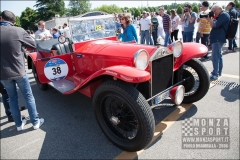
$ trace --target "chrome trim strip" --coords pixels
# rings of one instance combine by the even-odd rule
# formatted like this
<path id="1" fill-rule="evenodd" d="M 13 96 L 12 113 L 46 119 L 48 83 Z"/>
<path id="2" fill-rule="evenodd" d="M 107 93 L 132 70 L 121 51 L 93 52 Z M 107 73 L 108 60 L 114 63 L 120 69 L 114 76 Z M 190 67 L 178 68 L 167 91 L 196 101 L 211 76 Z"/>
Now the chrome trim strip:
<path id="1" fill-rule="evenodd" d="M 182 83 L 190 78 L 189 76 L 188 78 L 184 79 L 181 81 L 168 88 L 161 92 L 157 94 L 146 100 L 147 102 L 160 95 L 165 92 L 170 90 L 176 86 Z"/>
<path id="2" fill-rule="evenodd" d="M 170 54 L 173 54 L 173 52 L 166 47 L 162 48 L 158 48 L 150 58 L 149 61 L 153 62 L 151 61 L 161 58 Z"/>

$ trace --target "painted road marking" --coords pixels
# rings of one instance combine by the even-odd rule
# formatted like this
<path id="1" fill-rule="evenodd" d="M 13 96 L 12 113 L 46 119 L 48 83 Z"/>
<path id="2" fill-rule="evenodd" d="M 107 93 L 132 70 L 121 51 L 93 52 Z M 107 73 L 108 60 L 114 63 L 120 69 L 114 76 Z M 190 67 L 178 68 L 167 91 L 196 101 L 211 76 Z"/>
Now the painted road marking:
<path id="1" fill-rule="evenodd" d="M 235 75 L 226 74 L 222 74 L 222 76 L 226 77 L 239 79 L 239 76 Z"/>
<path id="2" fill-rule="evenodd" d="M 223 77 L 234 78 L 239 79 L 239 76 L 237 75 L 226 74 L 222 74 Z M 208 73 L 211 74 L 211 72 Z"/>

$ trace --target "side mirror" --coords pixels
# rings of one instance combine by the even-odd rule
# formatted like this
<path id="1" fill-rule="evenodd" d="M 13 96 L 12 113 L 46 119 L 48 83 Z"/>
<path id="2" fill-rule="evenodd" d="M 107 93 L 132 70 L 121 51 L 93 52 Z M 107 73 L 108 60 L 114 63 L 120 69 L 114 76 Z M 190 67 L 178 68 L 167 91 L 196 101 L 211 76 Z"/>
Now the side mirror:
<path id="1" fill-rule="evenodd" d="M 61 36 L 58 37 L 58 42 L 62 44 L 64 44 L 66 41 L 66 37 L 65 37 L 61 35 Z"/>

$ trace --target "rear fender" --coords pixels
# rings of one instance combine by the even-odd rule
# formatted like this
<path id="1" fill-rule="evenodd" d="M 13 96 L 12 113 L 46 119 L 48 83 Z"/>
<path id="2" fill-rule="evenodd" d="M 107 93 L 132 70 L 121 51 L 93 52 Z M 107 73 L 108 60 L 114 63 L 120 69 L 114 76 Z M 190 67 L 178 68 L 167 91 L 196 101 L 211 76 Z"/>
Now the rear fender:
<path id="1" fill-rule="evenodd" d="M 113 66 L 105 68 L 93 74 L 87 78 L 83 80 L 80 79 L 75 77 L 75 79 L 78 79 L 80 83 L 78 83 L 78 85 L 71 91 L 63 93 L 66 94 L 70 94 L 74 92 L 82 87 L 92 80 L 105 75 L 112 76 L 114 80 L 120 79 L 121 80 L 130 83 L 139 83 L 148 81 L 151 77 L 149 72 L 137 69 L 138 68 L 128 66 L 124 66 L 120 65 L 122 66 Z"/>
<path id="2" fill-rule="evenodd" d="M 45 58 L 38 52 L 32 52 L 28 54 L 27 61 L 28 65 L 28 69 L 32 69 L 32 63 L 31 63 L 33 60 L 34 65 L 38 59 Z"/>
<path id="3" fill-rule="evenodd" d="M 183 43 L 183 50 L 181 56 L 175 59 L 174 66 L 174 71 L 175 71 L 180 68 L 183 64 L 191 59 L 196 58 L 198 58 L 206 55 L 208 51 L 208 49 L 205 45 L 198 43 L 194 43 L 190 42 L 192 43 Z"/>

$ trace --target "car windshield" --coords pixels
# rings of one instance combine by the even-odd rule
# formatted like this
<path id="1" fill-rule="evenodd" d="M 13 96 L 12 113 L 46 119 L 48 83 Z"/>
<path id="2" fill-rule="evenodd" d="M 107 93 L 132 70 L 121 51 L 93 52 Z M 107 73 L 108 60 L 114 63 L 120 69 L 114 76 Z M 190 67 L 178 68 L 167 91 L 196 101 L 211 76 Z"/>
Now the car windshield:
<path id="1" fill-rule="evenodd" d="M 109 17 L 103 16 L 103 18 L 98 18 L 101 16 L 97 16 L 97 18 L 95 19 L 91 17 L 92 18 L 87 19 L 86 17 L 72 20 L 70 18 L 69 22 L 71 30 L 72 40 L 74 43 L 79 42 L 96 39 L 108 37 L 113 36 L 115 36 L 116 32 L 115 31 L 115 22 L 113 17 Z"/>

